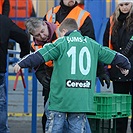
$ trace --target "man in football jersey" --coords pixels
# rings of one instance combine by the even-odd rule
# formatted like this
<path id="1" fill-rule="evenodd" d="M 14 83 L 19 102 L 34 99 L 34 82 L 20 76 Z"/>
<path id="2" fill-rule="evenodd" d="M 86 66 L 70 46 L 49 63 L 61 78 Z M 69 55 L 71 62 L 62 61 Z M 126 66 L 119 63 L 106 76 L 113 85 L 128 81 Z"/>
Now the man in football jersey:
<path id="1" fill-rule="evenodd" d="M 58 39 L 54 42 L 45 44 L 45 46 L 34 53 L 29 55 L 16 64 L 14 68 L 15 72 L 19 72 L 20 68 L 35 67 L 41 64 L 50 60 L 54 60 L 54 67 L 51 80 L 50 87 L 48 114 L 47 113 L 48 117 L 45 130 L 46 133 L 59 132 L 63 132 L 63 127 L 67 115 L 68 127 L 68 132 L 72 132 L 77 133 L 87 132 L 86 129 L 87 122 L 86 121 L 86 112 L 91 112 L 93 107 L 93 98 L 96 78 L 97 62 L 100 61 L 106 64 L 116 65 L 125 76 L 127 75 L 131 67 L 130 63 L 126 57 L 106 47 L 104 47 L 92 39 L 86 36 L 82 36 L 78 28 L 77 24 L 75 20 L 71 18 L 66 18 L 68 19 L 64 20 L 59 29 L 61 33 L 62 37 Z"/>

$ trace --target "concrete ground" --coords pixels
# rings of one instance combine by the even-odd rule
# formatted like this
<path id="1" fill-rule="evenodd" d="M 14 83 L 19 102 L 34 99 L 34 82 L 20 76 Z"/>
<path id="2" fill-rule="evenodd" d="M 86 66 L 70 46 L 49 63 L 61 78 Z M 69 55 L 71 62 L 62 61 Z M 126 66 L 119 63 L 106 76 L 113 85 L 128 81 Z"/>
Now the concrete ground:
<path id="1" fill-rule="evenodd" d="M 9 117 L 9 123 L 10 133 L 34 133 L 30 131 L 32 130 L 31 126 L 31 120 L 22 120 L 18 119 L 20 120 L 10 119 Z M 43 133 L 41 124 L 41 120 L 38 120 L 37 123 L 37 128 L 36 133 Z"/>
<path id="2" fill-rule="evenodd" d="M 34 133 L 30 131 L 32 130 L 31 126 L 31 120 L 26 120 L 23 118 L 15 119 L 17 118 L 10 118 L 9 116 L 9 121 L 10 133 Z M 37 128 L 36 133 L 43 133 L 41 124 L 41 120 L 39 117 L 39 120 L 37 122 Z M 129 121 L 127 133 L 131 133 L 130 126 L 129 127 L 130 123 L 130 118 Z M 108 133 L 106 130 L 104 133 Z"/>

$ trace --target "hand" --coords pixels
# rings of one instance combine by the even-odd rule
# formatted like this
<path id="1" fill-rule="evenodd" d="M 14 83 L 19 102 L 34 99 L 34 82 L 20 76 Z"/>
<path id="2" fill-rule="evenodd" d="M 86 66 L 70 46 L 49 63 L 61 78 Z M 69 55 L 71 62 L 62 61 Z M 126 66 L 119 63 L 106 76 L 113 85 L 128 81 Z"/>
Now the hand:
<path id="1" fill-rule="evenodd" d="M 42 84 L 45 89 L 49 90 L 50 86 L 50 82 L 51 78 L 48 76 L 42 80 Z"/>
<path id="2" fill-rule="evenodd" d="M 127 76 L 129 72 L 129 70 L 123 69 L 124 70 L 120 69 L 121 73 L 125 75 L 123 76 Z"/>
<path id="3" fill-rule="evenodd" d="M 120 69 L 121 73 L 125 76 L 127 76 L 129 72 L 129 70 L 121 68 L 122 67 L 115 66 Z"/>
<path id="4" fill-rule="evenodd" d="M 108 89 L 110 86 L 110 79 L 108 75 L 106 74 L 101 74 L 103 75 L 99 75 L 99 79 L 103 87 L 104 85 L 104 79 L 107 86 Z"/>
<path id="5" fill-rule="evenodd" d="M 14 67 L 14 72 L 17 73 L 21 68 L 17 63 Z"/>

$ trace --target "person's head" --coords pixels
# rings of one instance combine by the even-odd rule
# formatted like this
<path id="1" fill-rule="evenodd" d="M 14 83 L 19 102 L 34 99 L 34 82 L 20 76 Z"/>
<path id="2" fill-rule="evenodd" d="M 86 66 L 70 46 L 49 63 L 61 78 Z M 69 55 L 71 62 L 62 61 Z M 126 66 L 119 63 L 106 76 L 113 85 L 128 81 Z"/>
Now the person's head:
<path id="1" fill-rule="evenodd" d="M 126 19 L 131 17 L 131 14 L 133 14 L 133 0 L 118 0 L 118 4 L 113 15 L 115 17 L 113 19 L 114 23 L 118 21 L 118 17 L 122 14 L 125 14 L 126 16 L 125 20 Z"/>
<path id="2" fill-rule="evenodd" d="M 74 20 L 76 19 L 68 18 L 64 20 L 61 24 L 59 28 L 59 30 L 61 34 L 61 36 L 63 36 L 69 31 L 78 30 L 78 26 L 76 21 Z"/>
<path id="3" fill-rule="evenodd" d="M 25 21 L 25 25 L 28 32 L 32 35 L 33 35 L 34 38 L 39 41 L 47 41 L 47 40 L 49 37 L 49 33 L 47 25 L 44 21 L 38 18 L 32 17 L 30 18 Z"/>
<path id="4" fill-rule="evenodd" d="M 76 1 L 77 0 L 61 0 L 64 4 L 65 5 L 69 7 L 75 6 L 74 5 Z"/>
<path id="5" fill-rule="evenodd" d="M 125 14 L 130 12 L 131 10 L 131 8 L 133 8 L 133 0 L 118 0 L 118 7 L 121 12 Z M 132 10 L 133 10 L 133 9 L 132 9 Z"/>
<path id="6" fill-rule="evenodd" d="M 118 4 L 116 8 L 114 13 L 113 14 L 113 24 L 112 22 L 113 27 L 112 32 L 113 34 L 117 33 L 117 29 L 118 29 L 120 24 L 122 21 L 126 21 L 126 30 L 129 31 L 127 30 L 132 30 L 132 26 L 133 14 L 133 0 L 118 0 Z"/>

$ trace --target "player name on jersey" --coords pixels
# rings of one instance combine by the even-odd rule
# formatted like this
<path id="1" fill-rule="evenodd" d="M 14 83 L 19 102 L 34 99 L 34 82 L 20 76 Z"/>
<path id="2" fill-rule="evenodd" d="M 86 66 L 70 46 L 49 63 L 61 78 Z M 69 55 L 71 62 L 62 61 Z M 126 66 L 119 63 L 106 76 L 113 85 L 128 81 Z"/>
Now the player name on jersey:
<path id="1" fill-rule="evenodd" d="M 67 37 L 67 39 L 68 43 L 73 42 L 87 42 L 85 37 L 85 39 L 84 39 L 80 37 Z"/>

